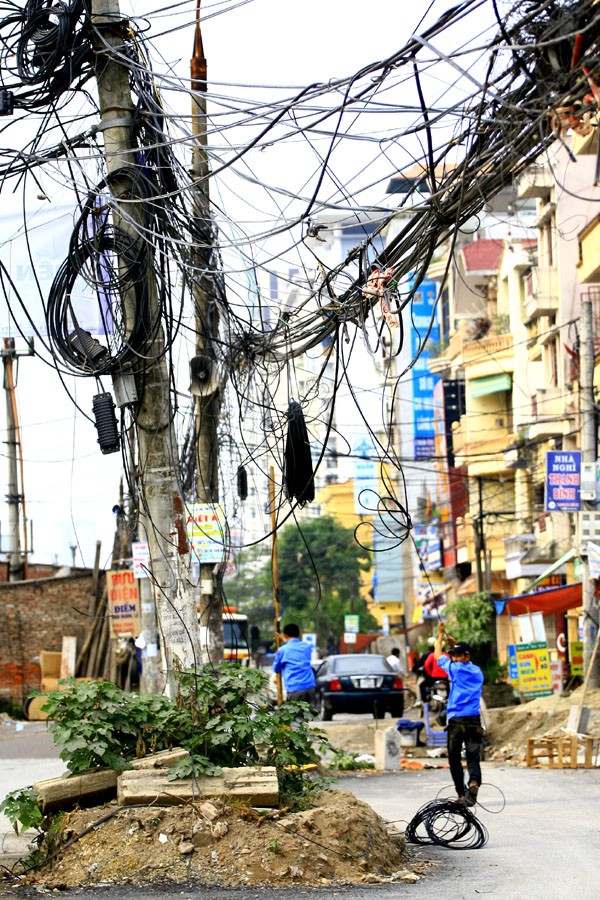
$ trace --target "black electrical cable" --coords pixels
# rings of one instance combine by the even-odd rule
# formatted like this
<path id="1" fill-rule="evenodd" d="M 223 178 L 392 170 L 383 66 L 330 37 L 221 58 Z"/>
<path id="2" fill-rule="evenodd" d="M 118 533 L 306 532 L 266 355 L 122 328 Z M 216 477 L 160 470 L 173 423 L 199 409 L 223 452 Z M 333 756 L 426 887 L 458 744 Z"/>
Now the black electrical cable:
<path id="1" fill-rule="evenodd" d="M 465 804 L 454 800 L 433 800 L 422 806 L 409 823 L 405 831 L 405 840 L 409 843 L 414 843 L 424 845 L 433 844 L 452 849 L 480 849 L 487 843 L 489 835 L 485 827 Z"/>

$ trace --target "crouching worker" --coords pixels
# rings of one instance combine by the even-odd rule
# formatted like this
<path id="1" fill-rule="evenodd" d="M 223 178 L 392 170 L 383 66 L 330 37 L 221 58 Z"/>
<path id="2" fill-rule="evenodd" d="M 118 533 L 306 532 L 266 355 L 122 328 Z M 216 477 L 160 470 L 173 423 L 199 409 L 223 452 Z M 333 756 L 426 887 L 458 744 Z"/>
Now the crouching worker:
<path id="1" fill-rule="evenodd" d="M 311 664 L 311 658 L 312 650 L 310 645 L 300 640 L 300 633 L 298 625 L 290 623 L 284 627 L 282 637 L 284 642 L 275 655 L 272 668 L 274 673 L 281 673 L 287 700 L 305 701 L 314 707 L 316 703 L 316 680 Z"/>
<path id="2" fill-rule="evenodd" d="M 443 655 L 443 644 L 445 632 L 444 624 L 440 621 L 434 651 L 434 655 L 438 665 L 446 671 L 450 681 L 450 690 L 447 705 L 448 758 L 450 771 L 459 801 L 471 807 L 475 805 L 481 781 L 481 772 L 480 763 L 483 738 L 480 710 L 482 689 L 484 677 L 481 669 L 471 661 L 469 644 L 461 641 L 457 642 L 447 634 L 449 645 L 447 652 L 450 658 Z M 465 796 L 465 780 L 461 757 L 463 745 L 465 749 L 466 763 L 468 774 L 468 785 Z"/>

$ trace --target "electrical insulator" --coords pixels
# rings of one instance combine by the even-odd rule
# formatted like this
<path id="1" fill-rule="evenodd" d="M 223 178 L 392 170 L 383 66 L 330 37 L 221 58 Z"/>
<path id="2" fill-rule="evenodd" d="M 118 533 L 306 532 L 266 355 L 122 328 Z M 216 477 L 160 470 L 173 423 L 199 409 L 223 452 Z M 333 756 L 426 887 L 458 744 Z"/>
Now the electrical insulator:
<path id="1" fill-rule="evenodd" d="M 243 501 L 247 500 L 248 492 L 247 474 L 244 466 L 240 465 L 237 471 L 237 490 L 239 498 Z"/>
<path id="2" fill-rule="evenodd" d="M 120 451 L 120 439 L 115 412 L 115 407 L 111 393 L 107 392 L 93 396 L 93 411 L 95 419 L 95 424 L 98 434 L 98 441 L 103 455 Z"/>

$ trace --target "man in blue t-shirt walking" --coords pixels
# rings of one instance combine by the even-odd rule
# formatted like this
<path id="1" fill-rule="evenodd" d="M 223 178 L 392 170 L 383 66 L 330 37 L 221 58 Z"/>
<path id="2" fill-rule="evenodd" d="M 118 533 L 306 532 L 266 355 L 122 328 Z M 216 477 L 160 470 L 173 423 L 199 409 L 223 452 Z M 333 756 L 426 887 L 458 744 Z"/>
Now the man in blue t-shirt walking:
<path id="1" fill-rule="evenodd" d="M 447 706 L 448 758 L 451 775 L 455 786 L 459 801 L 471 807 L 475 805 L 481 781 L 480 759 L 483 740 L 483 729 L 481 723 L 480 708 L 482 689 L 484 677 L 481 669 L 470 660 L 470 647 L 468 643 L 454 640 L 450 635 L 446 635 L 450 645 L 446 652 L 450 656 L 443 656 L 443 644 L 445 632 L 444 624 L 440 621 L 434 651 L 434 656 L 439 666 L 447 672 L 450 682 L 450 690 Z M 463 744 L 465 749 L 467 770 L 469 775 L 468 788 L 465 797 L 465 782 L 461 756 Z"/>
<path id="2" fill-rule="evenodd" d="M 282 674 L 287 700 L 297 700 L 306 701 L 315 707 L 316 699 L 316 680 L 311 664 L 312 647 L 299 639 L 300 632 L 297 624 L 289 623 L 283 629 L 283 645 L 278 649 L 273 662 L 273 672 Z"/>

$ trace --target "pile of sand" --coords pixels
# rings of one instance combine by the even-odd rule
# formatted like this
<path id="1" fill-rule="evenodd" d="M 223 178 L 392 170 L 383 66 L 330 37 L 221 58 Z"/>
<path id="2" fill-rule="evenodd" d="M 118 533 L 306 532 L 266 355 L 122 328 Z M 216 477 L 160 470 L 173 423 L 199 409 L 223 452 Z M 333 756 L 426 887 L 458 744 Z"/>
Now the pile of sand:
<path id="1" fill-rule="evenodd" d="M 58 853 L 52 863 L 21 878 L 21 884 L 36 885 L 51 890 L 90 885 L 181 883 L 214 886 L 258 885 L 285 886 L 296 884 L 319 885 L 419 880 L 424 864 L 412 858 L 401 834 L 390 830 L 372 808 L 346 791 L 328 790 L 321 792 L 313 809 L 295 813 L 283 810 L 257 811 L 249 807 L 228 805 L 218 800 L 179 807 L 120 808 L 115 803 L 63 815 L 60 839 L 72 842 Z"/>

